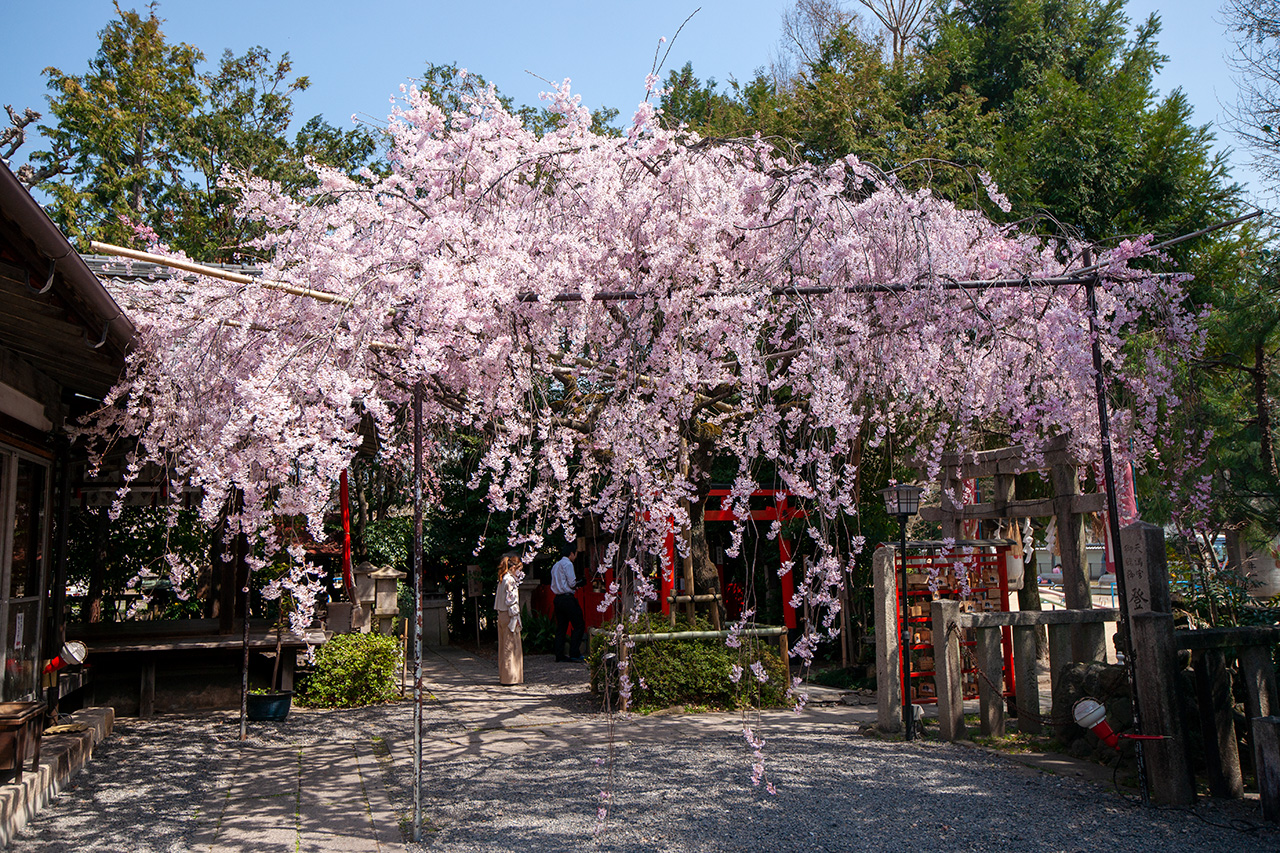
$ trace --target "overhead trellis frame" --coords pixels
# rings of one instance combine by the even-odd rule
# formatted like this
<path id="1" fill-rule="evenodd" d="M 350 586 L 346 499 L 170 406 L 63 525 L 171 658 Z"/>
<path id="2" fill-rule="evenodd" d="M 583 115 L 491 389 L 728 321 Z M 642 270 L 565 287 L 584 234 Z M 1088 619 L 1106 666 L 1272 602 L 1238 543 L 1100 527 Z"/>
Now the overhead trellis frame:
<path id="1" fill-rule="evenodd" d="M 833 286 L 781 286 L 770 289 L 774 297 L 844 294 L 893 294 L 928 290 L 955 291 L 1074 287 L 1085 287 L 1089 314 L 1094 375 L 1109 528 L 1114 542 L 1119 542 L 1119 523 L 1110 440 L 1109 414 L 1105 396 L 1104 365 L 1097 330 L 1098 325 L 1096 287 L 1105 276 L 1107 264 L 1091 264 L 1091 253 L 1087 247 L 1083 258 L 1085 266 L 1068 276 L 979 280 L 928 279 L 910 282 L 853 284 Z M 422 617 L 422 547 L 420 519 L 422 478 L 421 461 L 422 425 L 421 421 L 422 387 L 415 383 L 413 398 L 414 412 L 413 424 L 415 455 L 415 540 L 414 544 L 415 620 L 415 707 L 414 813 L 415 841 L 420 831 L 422 690 L 421 683 Z M 351 306 L 352 299 L 335 294 L 240 275 L 190 262 L 95 242 L 90 245 L 96 251 L 130 257 L 215 278 L 241 283 L 254 283 L 272 289 L 325 302 Z M 517 295 L 517 303 L 556 303 L 634 301 L 645 297 L 636 291 L 605 291 L 592 294 L 590 299 L 580 292 L 563 292 L 547 297 L 529 291 Z M 1128 604 L 1123 585 L 1124 570 L 1123 555 L 1118 547 L 1114 558 L 1121 602 L 1121 623 L 1126 649 L 1126 671 L 1131 687 L 1133 680 Z M 1152 245 L 1146 252 L 1156 252 L 1209 233 L 1256 218 L 1264 212 L 1258 210 Z M 1150 800 L 1140 741 L 1137 746 L 1138 766 L 1144 803 Z M 1135 726 L 1140 718 L 1135 693 L 1133 712 Z M 394 347 L 390 344 L 374 344 L 379 349 Z M 1168 277 L 1169 273 L 1155 273 L 1159 277 Z"/>

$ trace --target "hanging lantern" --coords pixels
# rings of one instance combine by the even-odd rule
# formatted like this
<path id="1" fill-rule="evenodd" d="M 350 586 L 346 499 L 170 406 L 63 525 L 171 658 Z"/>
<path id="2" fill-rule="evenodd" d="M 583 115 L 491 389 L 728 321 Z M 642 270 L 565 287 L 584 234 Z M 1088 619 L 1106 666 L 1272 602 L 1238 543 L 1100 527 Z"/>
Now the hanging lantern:
<path id="1" fill-rule="evenodd" d="M 907 484 L 897 484 L 880 491 L 885 501 L 886 511 L 890 516 L 913 516 L 918 513 L 920 498 L 923 488 Z"/>

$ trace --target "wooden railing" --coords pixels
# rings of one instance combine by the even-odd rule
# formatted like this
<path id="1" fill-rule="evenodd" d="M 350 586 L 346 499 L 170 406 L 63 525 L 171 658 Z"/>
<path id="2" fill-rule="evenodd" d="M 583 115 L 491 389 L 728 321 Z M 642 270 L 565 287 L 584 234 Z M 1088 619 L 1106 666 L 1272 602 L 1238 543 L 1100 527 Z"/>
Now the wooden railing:
<path id="1" fill-rule="evenodd" d="M 1036 669 L 1036 628 L 1046 625 L 1048 630 L 1051 672 L 1058 673 L 1071 660 L 1102 659 L 1105 646 L 1105 623 L 1118 621 L 1120 611 L 1112 609 L 961 613 L 961 602 L 942 600 L 931 603 L 940 734 L 943 740 L 955 740 L 964 736 L 961 643 L 963 629 L 974 629 L 976 666 L 978 670 L 980 732 L 987 736 L 1003 736 L 1005 728 L 1005 711 L 1002 686 L 1001 635 L 1004 628 L 1012 629 L 1015 704 L 1019 710 L 1019 732 L 1036 733 L 1042 731 L 1041 700 Z M 1050 717 L 1062 717 L 1064 710 L 1053 708 Z M 1083 653 L 1073 653 L 1074 648 L 1083 649 Z"/>

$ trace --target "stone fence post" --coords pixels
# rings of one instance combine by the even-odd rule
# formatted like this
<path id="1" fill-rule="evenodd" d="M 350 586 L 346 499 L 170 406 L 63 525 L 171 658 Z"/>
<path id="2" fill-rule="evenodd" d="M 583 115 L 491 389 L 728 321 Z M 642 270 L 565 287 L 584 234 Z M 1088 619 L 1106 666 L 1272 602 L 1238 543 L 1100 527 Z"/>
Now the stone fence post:
<path id="1" fill-rule="evenodd" d="M 897 732 L 903 729 L 900 642 L 900 633 L 898 629 L 898 616 L 896 550 L 886 545 L 877 549 L 873 556 L 873 572 L 877 691 L 877 725 L 882 732 Z"/>

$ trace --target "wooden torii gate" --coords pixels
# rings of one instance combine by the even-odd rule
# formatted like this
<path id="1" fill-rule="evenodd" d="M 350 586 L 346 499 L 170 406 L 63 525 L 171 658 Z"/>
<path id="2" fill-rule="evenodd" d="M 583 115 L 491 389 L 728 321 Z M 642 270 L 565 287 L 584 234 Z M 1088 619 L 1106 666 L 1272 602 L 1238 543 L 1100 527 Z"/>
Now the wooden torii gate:
<path id="1" fill-rule="evenodd" d="M 691 559 L 686 559 L 683 564 L 685 592 L 677 594 L 675 589 L 674 570 L 677 559 L 674 527 L 666 539 L 667 565 L 673 566 L 673 572 L 662 572 L 660 600 L 663 613 L 669 615 L 673 627 L 675 623 L 675 604 L 685 604 L 688 621 L 693 624 L 694 604 L 710 602 L 715 605 L 710 608 L 714 626 L 719 630 L 719 604 L 722 600 L 722 594 L 692 595 L 694 579 Z M 807 511 L 790 503 L 790 491 L 777 489 L 759 489 L 752 492 L 751 497 L 770 499 L 772 503 L 762 508 L 749 510 L 752 521 L 784 522 L 807 517 Z M 737 521 L 739 517 L 731 510 L 724 508 L 723 501 L 730 493 L 730 488 L 719 486 L 709 489 L 703 522 Z M 795 590 L 795 568 L 781 576 L 783 620 L 787 629 L 796 629 L 798 622 L 795 608 L 791 603 Z M 793 554 L 790 540 L 780 533 L 778 537 L 779 560 L 784 565 L 792 559 Z M 713 500 L 719 502 L 719 508 L 710 508 Z"/>
<path id="2" fill-rule="evenodd" d="M 953 453 L 942 456 L 939 478 L 942 489 L 942 506 L 920 508 L 920 518 L 941 524 L 943 538 L 960 539 L 961 522 L 975 520 L 995 521 L 1051 516 L 1055 518 L 1060 549 L 1064 602 L 1066 610 L 1087 610 L 1093 607 L 1089 581 L 1085 535 L 1085 514 L 1106 512 L 1106 494 L 1101 492 L 1082 493 L 1079 484 L 1079 468 L 1086 463 L 1071 453 L 1067 435 L 1052 439 L 1046 446 L 1042 457 L 1033 457 L 1020 445 L 970 453 Z M 1105 634 L 1102 624 L 1081 624 L 1071 630 L 1071 656 L 1076 661 L 1102 660 L 1105 654 Z M 1015 477 L 1020 474 L 1049 470 L 1054 496 L 1046 499 L 1018 500 L 1015 494 Z M 993 501 L 965 505 L 963 495 L 964 480 L 990 477 L 995 485 Z M 916 462 L 917 469 L 923 471 L 923 464 Z"/>

